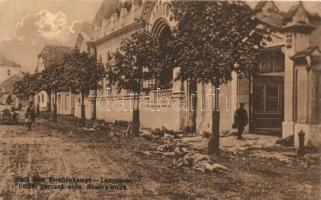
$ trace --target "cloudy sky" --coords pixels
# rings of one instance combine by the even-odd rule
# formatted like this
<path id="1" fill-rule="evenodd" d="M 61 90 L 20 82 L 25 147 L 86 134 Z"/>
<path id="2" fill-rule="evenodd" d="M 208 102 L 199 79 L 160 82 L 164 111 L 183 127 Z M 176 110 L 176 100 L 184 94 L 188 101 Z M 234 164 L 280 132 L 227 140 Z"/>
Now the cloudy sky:
<path id="1" fill-rule="evenodd" d="M 74 46 L 76 34 L 82 25 L 87 22 L 91 22 L 94 17 L 97 10 L 100 5 L 102 0 L 0 0 L 0 54 L 2 54 L 22 65 L 24 71 L 33 71 L 35 68 L 37 60 L 37 55 L 44 46 L 50 44 L 57 44 L 70 46 Z M 320 1 L 317 3 L 305 3 L 307 7 L 321 14 L 321 6 Z M 278 2 L 277 4 L 281 10 L 285 11 L 296 2 Z M 252 6 L 256 4 L 252 2 Z"/>
<path id="2" fill-rule="evenodd" d="M 102 1 L 100 0 L 0 0 L 0 53 L 22 65 L 24 71 L 33 71 L 37 62 L 37 55 L 44 46 L 48 44 L 58 44 L 72 46 L 74 45 L 77 31 L 85 22 L 91 22 Z"/>

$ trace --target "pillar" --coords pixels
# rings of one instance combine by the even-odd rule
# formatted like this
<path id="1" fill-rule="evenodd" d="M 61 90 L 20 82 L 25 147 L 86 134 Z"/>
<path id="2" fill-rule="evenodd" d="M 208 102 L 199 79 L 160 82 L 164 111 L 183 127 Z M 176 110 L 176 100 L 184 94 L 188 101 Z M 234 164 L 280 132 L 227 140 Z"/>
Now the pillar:
<path id="1" fill-rule="evenodd" d="M 310 33 L 306 33 L 302 32 L 302 33 L 295 29 L 290 29 L 286 34 L 285 62 L 284 85 L 284 120 L 282 124 L 282 137 L 285 138 L 294 134 L 295 134 L 295 117 L 294 113 L 296 112 L 295 103 L 294 99 L 296 98 L 294 88 L 296 80 L 295 79 L 295 74 L 294 63 L 291 57 L 295 54 L 303 50 L 304 49 L 308 48 L 309 44 L 310 37 Z"/>
<path id="2" fill-rule="evenodd" d="M 294 109 L 294 64 L 292 60 L 290 58 L 294 53 L 294 49 L 293 45 L 287 44 L 287 46 L 285 50 L 285 62 L 284 83 L 284 103 L 284 115 L 284 120 L 282 123 L 282 137 L 284 138 L 294 134 L 294 115 L 293 117 L 294 112 L 293 107 Z M 290 37 L 289 40 L 293 41 L 294 37 L 294 33 L 288 33 L 287 37 Z"/>
<path id="3" fill-rule="evenodd" d="M 318 79 L 318 74 L 316 70 L 313 68 L 308 75 L 310 80 L 308 95 L 309 95 L 309 104 L 308 123 L 310 124 L 314 124 L 318 123 L 318 118 L 317 113 L 318 115 L 317 95 L 318 90 L 317 86 L 318 82 L 317 77 Z"/>
<path id="4" fill-rule="evenodd" d="M 232 72 L 231 89 L 231 119 L 230 119 L 232 124 L 234 121 L 234 113 L 236 110 L 238 106 L 238 81 L 237 74 L 236 72 Z"/>
<path id="5" fill-rule="evenodd" d="M 173 77 L 172 94 L 171 99 L 172 97 L 172 103 L 173 105 L 173 100 L 178 102 L 175 102 L 176 105 L 179 105 L 180 108 L 185 106 L 187 105 L 186 96 L 184 90 L 184 83 L 180 80 L 176 80 L 177 77 L 179 72 L 180 72 L 180 68 L 178 67 L 177 67 L 173 69 Z M 186 112 L 183 110 L 174 110 L 173 114 L 174 113 L 177 113 L 178 115 L 178 129 L 183 129 L 186 119 Z M 171 107 L 171 109 L 176 109 L 172 107 Z"/>
<path id="6" fill-rule="evenodd" d="M 183 91 L 183 85 L 181 80 L 175 80 L 177 77 L 180 70 L 180 69 L 181 68 L 177 67 L 173 69 L 173 79 L 172 92 L 173 94 L 178 93 L 182 93 Z"/>

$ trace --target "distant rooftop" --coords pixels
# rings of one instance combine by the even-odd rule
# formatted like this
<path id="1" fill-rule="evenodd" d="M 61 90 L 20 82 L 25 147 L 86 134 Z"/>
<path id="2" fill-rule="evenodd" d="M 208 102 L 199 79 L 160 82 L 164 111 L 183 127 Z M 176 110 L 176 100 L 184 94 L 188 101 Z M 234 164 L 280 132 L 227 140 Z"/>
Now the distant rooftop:
<path id="1" fill-rule="evenodd" d="M 22 76 L 21 74 L 16 74 L 14 75 L 13 75 L 3 81 L 0 85 L 0 92 L 11 93 L 13 93 L 14 89 L 14 84 L 23 77 Z"/>
<path id="2" fill-rule="evenodd" d="M 71 47 L 64 46 L 48 45 L 44 47 L 39 54 L 38 57 L 41 57 L 43 60 L 45 67 L 49 66 L 53 64 L 57 64 L 61 63 L 66 55 L 72 53 L 72 51 L 73 51 Z"/>
<path id="3" fill-rule="evenodd" d="M 291 25 L 300 23 L 304 23 L 307 25 L 316 25 L 320 24 L 321 18 L 318 14 L 319 13 L 313 13 L 307 9 L 306 8 L 302 2 L 300 1 L 295 5 L 290 8 L 288 12 L 284 13 L 279 10 L 276 4 L 272 1 L 260 1 L 256 6 L 254 10 L 257 14 L 257 18 L 262 21 L 262 22 L 279 29 L 283 28 L 289 25 L 288 23 L 295 23 Z"/>
<path id="4" fill-rule="evenodd" d="M 0 54 L 0 67 L 3 66 L 11 66 L 20 67 L 20 65 L 19 65 L 13 61 L 11 60 L 10 60 L 4 56 Z"/>

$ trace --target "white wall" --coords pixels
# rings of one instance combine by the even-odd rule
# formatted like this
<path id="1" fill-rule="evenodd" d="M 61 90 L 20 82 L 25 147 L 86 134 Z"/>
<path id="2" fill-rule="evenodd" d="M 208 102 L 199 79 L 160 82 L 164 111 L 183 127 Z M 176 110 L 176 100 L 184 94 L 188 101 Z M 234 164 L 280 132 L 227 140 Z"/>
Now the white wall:
<path id="1" fill-rule="evenodd" d="M 21 66 L 0 66 L 0 84 L 5 80 L 12 76 L 12 75 L 19 74 L 21 72 L 20 67 Z"/>
<path id="2" fill-rule="evenodd" d="M 42 91 L 40 92 L 35 95 L 35 99 L 34 99 L 36 107 L 39 103 L 39 111 L 47 111 L 48 109 L 47 105 L 48 106 L 49 97 L 48 94 L 44 91 Z"/>

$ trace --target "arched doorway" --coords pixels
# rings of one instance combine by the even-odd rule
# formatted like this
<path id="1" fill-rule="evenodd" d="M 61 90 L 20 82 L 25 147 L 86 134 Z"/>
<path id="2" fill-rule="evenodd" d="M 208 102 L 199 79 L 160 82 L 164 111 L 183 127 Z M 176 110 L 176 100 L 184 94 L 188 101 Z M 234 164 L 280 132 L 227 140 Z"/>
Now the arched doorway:
<path id="1" fill-rule="evenodd" d="M 167 50 L 167 45 L 172 36 L 172 33 L 170 28 L 165 19 L 161 18 L 154 23 L 154 25 L 152 31 L 153 36 L 155 37 L 160 47 L 161 54 L 160 52 L 161 59 L 165 59 L 165 57 Z M 158 88 L 163 89 L 170 89 L 172 88 L 173 80 L 173 74 L 172 69 L 168 68 L 164 65 L 163 68 L 159 73 L 159 75 L 158 80 L 156 84 Z"/>

